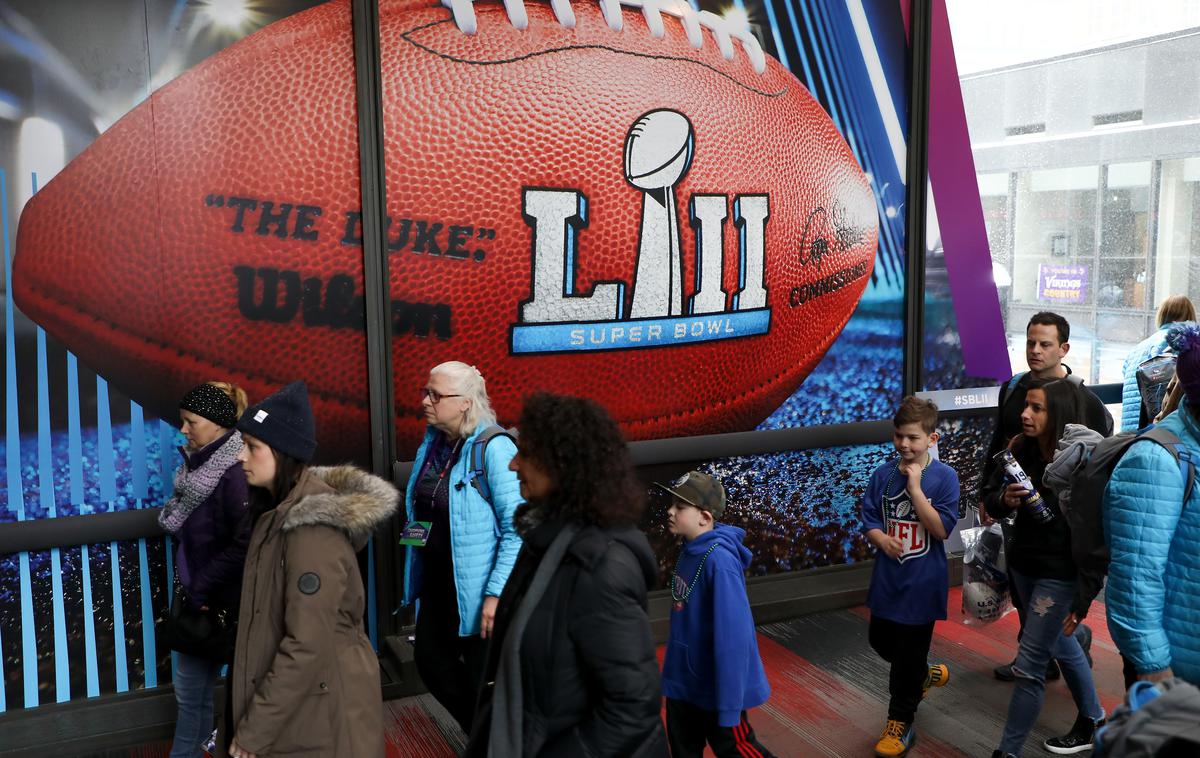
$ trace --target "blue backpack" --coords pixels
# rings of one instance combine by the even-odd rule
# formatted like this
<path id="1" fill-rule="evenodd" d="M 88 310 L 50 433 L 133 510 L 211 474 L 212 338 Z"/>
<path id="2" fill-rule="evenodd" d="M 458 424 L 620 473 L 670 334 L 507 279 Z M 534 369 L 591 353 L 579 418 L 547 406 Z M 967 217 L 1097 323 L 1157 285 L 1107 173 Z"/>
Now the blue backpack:
<path id="1" fill-rule="evenodd" d="M 1178 466 L 1184 486 L 1184 500 L 1185 506 L 1196 481 L 1196 463 L 1190 449 L 1174 433 L 1163 427 L 1151 425 L 1139 430 L 1119 433 L 1096 444 L 1085 461 L 1077 468 L 1071 478 L 1070 507 L 1065 515 L 1071 530 L 1072 554 L 1079 573 L 1077 579 L 1078 595 L 1086 604 L 1081 610 L 1086 611 L 1086 607 L 1100 593 L 1111 556 L 1103 532 L 1103 499 L 1106 488 L 1117 464 L 1132 444 L 1145 440 L 1153 441 L 1170 453 Z"/>
<path id="2" fill-rule="evenodd" d="M 490 504 L 492 495 L 487 477 L 486 466 L 486 448 L 489 442 L 499 436 L 505 436 L 512 440 L 515 445 L 518 434 L 516 428 L 506 429 L 498 425 L 491 425 L 483 430 L 475 439 L 470 450 L 469 473 L 469 480 L 471 484 L 484 499 Z"/>

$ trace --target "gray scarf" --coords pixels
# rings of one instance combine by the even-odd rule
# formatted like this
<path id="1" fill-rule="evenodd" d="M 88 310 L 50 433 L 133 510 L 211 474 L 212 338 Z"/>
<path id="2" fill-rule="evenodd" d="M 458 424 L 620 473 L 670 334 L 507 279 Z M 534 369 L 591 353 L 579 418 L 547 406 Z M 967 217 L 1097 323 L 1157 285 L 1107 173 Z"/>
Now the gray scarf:
<path id="1" fill-rule="evenodd" d="M 526 625 L 549 585 L 580 525 L 569 521 L 558 533 L 547 549 L 505 635 L 496 675 L 488 754 L 489 758 L 504 758 L 521 755 L 523 748 L 523 698 L 520 662 L 520 647 Z"/>
<path id="2" fill-rule="evenodd" d="M 215 489 L 225 472 L 236 463 L 243 444 L 240 432 L 234 431 L 224 443 L 202 464 L 194 470 L 189 471 L 187 464 L 182 464 L 176 471 L 174 481 L 174 494 L 164 506 L 158 517 L 158 523 L 169 534 L 176 534 L 195 508 L 205 502 Z"/>

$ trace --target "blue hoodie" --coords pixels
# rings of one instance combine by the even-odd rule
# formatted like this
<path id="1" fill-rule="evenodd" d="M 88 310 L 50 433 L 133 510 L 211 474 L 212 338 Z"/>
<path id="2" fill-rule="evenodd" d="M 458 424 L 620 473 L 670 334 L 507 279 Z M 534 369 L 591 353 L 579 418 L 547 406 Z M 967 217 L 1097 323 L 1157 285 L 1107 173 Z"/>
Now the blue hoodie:
<path id="1" fill-rule="evenodd" d="M 686 593 L 706 552 L 716 543 L 685 603 L 674 602 L 664 665 L 662 687 L 664 696 L 683 701 L 717 713 L 719 727 L 733 727 L 739 724 L 742 711 L 760 705 L 768 699 L 770 690 L 758 652 L 755 628 L 746 593 L 744 572 L 750 565 L 752 554 L 742 543 L 745 533 L 742 529 L 717 522 L 714 528 L 684 545 L 677 565 L 674 594 L 681 597 Z"/>

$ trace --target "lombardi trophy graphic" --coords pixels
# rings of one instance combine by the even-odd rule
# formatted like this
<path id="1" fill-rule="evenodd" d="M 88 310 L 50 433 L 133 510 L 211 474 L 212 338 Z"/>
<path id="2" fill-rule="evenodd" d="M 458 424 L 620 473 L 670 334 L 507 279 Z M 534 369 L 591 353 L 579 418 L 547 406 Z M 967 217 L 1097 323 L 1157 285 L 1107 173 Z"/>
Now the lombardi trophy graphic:
<path id="1" fill-rule="evenodd" d="M 624 167 L 627 181 L 644 192 L 638 259 L 630 318 L 683 315 L 682 256 L 675 198 L 675 187 L 689 168 L 693 157 L 694 137 L 692 126 L 685 116 L 673 110 L 657 110 L 644 114 L 631 127 L 625 140 Z"/>

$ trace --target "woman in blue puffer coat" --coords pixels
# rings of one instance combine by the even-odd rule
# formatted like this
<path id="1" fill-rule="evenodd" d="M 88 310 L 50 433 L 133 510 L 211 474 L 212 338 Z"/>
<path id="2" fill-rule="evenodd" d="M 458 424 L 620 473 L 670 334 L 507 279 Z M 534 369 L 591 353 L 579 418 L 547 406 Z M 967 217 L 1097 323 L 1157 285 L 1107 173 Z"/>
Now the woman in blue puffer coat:
<path id="1" fill-rule="evenodd" d="M 481 373 L 472 366 L 453 360 L 434 367 L 420 396 L 428 430 L 415 458 L 406 494 L 407 519 L 406 536 L 423 545 L 406 547 L 403 603 L 417 602 L 414 660 L 424 685 L 469 735 L 498 601 L 522 546 L 512 518 L 522 500 L 516 475 L 508 466 L 517 450 L 512 438 L 501 434 L 486 441 L 484 467 L 490 500 L 471 481 L 471 455 L 474 444 L 495 421 Z"/>
<path id="2" fill-rule="evenodd" d="M 1133 443 L 1114 469 L 1103 503 L 1105 533 L 1111 552 L 1106 604 L 1110 632 L 1120 651 L 1132 662 L 1140 679 L 1155 681 L 1175 675 L 1195 684 L 1200 683 L 1200 539 L 1200 478 L 1191 492 L 1185 492 L 1186 480 L 1173 456 L 1157 443 L 1145 441 Z M 1194 321 L 1173 325 L 1166 339 L 1177 355 L 1177 376 L 1186 397 L 1182 406 L 1158 424 L 1173 432 L 1185 443 L 1196 461 L 1200 460 L 1200 326 Z"/>
<path id="3" fill-rule="evenodd" d="M 1176 323 L 1195 320 L 1196 312 L 1193 303 L 1185 295 L 1173 295 L 1162 302 L 1157 313 L 1157 330 L 1133 348 L 1128 355 L 1123 365 L 1123 383 L 1120 431 L 1131 431 L 1139 428 L 1154 420 L 1149 418 L 1143 420 L 1141 395 L 1137 382 L 1137 370 L 1141 363 L 1150 358 L 1164 353 L 1167 349 L 1166 336 L 1168 329 Z"/>

